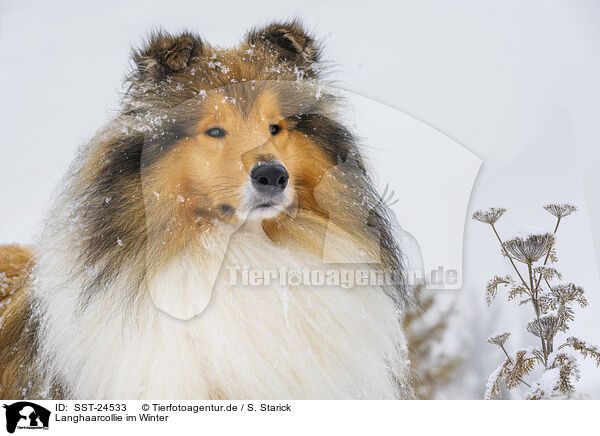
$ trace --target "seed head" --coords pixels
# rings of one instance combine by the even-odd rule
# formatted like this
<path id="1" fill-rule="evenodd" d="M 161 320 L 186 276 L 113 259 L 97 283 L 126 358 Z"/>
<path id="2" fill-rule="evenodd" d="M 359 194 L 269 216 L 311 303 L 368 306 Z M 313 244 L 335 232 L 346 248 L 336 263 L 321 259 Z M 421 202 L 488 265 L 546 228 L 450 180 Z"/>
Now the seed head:
<path id="1" fill-rule="evenodd" d="M 493 337 L 488 338 L 488 342 L 499 346 L 502 347 L 509 337 L 511 333 L 506 332 Z"/>
<path id="2" fill-rule="evenodd" d="M 549 340 L 553 338 L 554 336 L 560 329 L 562 324 L 556 315 L 550 315 L 542 316 L 539 320 L 535 320 L 529 323 L 527 327 L 528 332 L 529 332 L 535 336 Z"/>
<path id="3" fill-rule="evenodd" d="M 555 240 L 553 235 L 550 232 L 545 234 L 536 234 L 525 237 L 519 237 L 509 240 L 504 243 L 504 249 L 513 258 L 523 263 L 531 265 L 547 253 L 553 245 Z"/>
<path id="4" fill-rule="evenodd" d="M 496 223 L 506 211 L 506 208 L 491 208 L 487 210 L 478 210 L 473 214 L 472 219 L 488 224 L 492 225 Z"/>
<path id="5" fill-rule="evenodd" d="M 569 215 L 577 211 L 577 207 L 567 204 L 549 204 L 545 206 L 544 205 L 544 209 L 559 219 Z"/>

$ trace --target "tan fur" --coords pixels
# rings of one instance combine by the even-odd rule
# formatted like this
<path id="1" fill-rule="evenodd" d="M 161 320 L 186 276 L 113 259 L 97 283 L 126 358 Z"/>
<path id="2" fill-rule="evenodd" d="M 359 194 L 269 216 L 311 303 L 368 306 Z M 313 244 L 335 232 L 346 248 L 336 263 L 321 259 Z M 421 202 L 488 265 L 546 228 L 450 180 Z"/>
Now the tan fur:
<path id="1" fill-rule="evenodd" d="M 7 279 L 12 280 L 10 281 L 16 280 L 26 275 L 33 258 L 33 253 L 29 248 L 18 245 L 7 245 L 5 246 L 0 246 L 0 274 L 4 273 Z M 1 293 L 0 297 L 5 297 L 10 294 Z"/>
<path id="2" fill-rule="evenodd" d="M 304 302 L 315 289 L 289 291 L 297 324 L 282 318 L 273 315 L 280 307 L 277 293 L 261 295 L 271 312 L 262 314 L 261 300 L 244 303 L 251 289 L 227 289 L 217 252 L 225 253 L 237 234 L 243 243 L 227 253 L 234 266 L 255 262 L 255 268 L 269 269 L 279 265 L 320 266 L 327 236 L 334 238 L 333 260 L 340 264 L 379 261 L 380 235 L 374 229 L 385 230 L 389 226 L 378 207 L 359 153 L 341 126 L 334 126 L 328 102 L 312 84 L 301 80 L 317 78 L 319 46 L 294 22 L 251 32 L 240 46 L 227 50 L 211 47 L 192 34 L 153 36 L 145 48 L 133 54 L 137 69 L 132 73 L 121 113 L 83 149 L 51 211 L 39 245 L 35 268 L 31 250 L 16 246 L 0 247 L 0 273 L 5 285 L 0 296 L 0 398 L 87 396 L 110 398 L 121 393 L 141 398 L 141 386 L 156 394 L 218 399 L 280 394 L 300 398 L 311 392 L 328 397 L 397 396 L 384 379 L 388 362 L 392 377 L 401 377 L 403 365 L 400 305 L 386 293 L 398 291 L 376 287 L 363 294 L 333 288 L 314 293 L 312 306 Z M 237 326 L 246 333 L 266 319 L 279 335 L 270 336 L 259 330 L 265 353 L 288 346 L 289 338 L 316 352 L 318 363 L 295 367 L 297 360 L 287 362 L 293 370 L 279 381 L 263 370 L 266 364 L 250 346 L 245 353 L 255 357 L 247 369 L 262 374 L 257 380 L 239 377 L 232 358 L 218 359 L 210 329 L 220 325 L 223 330 Z M 276 214 L 247 218 L 260 204 L 249 205 L 250 173 L 258 163 L 275 160 L 290 172 L 285 198 Z M 220 315 L 204 325 L 201 316 L 184 325 L 155 309 L 156 297 L 187 310 L 213 289 L 197 272 L 218 275 L 216 300 L 206 312 Z M 154 124 L 156 120 L 175 120 L 180 114 L 187 124 L 146 166 L 143 153 L 157 150 L 148 139 L 168 132 L 169 124 Z M 347 365 L 360 372 L 371 369 L 378 388 L 356 381 L 360 394 L 339 387 Z M 185 374 L 186 369 L 197 383 L 180 382 L 170 390 L 162 384 L 167 373 Z M 329 327 L 333 336 L 349 334 L 363 350 L 355 350 L 316 328 L 319 323 Z M 303 130 L 297 127 L 299 114 L 323 117 Z M 400 265 L 394 246 L 388 240 L 387 267 Z M 206 135 L 207 130 L 219 127 L 228 133 L 220 139 Z M 191 308 L 191 313 L 167 312 L 183 321 L 201 312 Z M 230 368 L 229 379 L 210 367 L 217 363 Z M 340 158 L 356 161 L 356 168 L 341 170 Z M 378 225 L 367 225 L 367 216 L 374 211 L 380 214 Z M 143 327 L 123 335 L 123 328 L 134 320 Z M 196 364 L 185 356 L 191 345 L 197 346 Z M 330 382 L 330 391 L 319 392 L 319 376 Z M 233 352 L 238 335 L 231 333 L 225 342 Z M 156 383 L 146 386 L 145 376 L 154 370 Z M 362 365 L 361 351 L 376 359 Z M 236 345 L 243 348 L 253 344 L 254 337 Z M 272 124 L 282 128 L 277 134 L 270 131 Z M 256 315 L 257 323 L 243 324 Z M 290 337 L 280 334 L 290 328 Z M 203 364 L 205 373 L 195 373 Z"/>
<path id="3" fill-rule="evenodd" d="M 287 238 L 302 235 L 303 243 L 310 238 L 296 229 L 289 232 L 285 231 L 287 225 L 297 226 L 296 209 L 301 210 L 306 218 L 310 211 L 314 223 L 329 214 L 314 199 L 313 192 L 328 168 L 332 166 L 318 146 L 301 134 L 287 130 L 276 101 L 268 95 L 263 94 L 254 104 L 249 115 L 245 116 L 235 106 L 221 101 L 223 97 L 213 96 L 206 105 L 211 108 L 217 106 L 217 110 L 206 115 L 197 126 L 197 135 L 182 141 L 176 149 L 163 159 L 155 171 L 148 170 L 143 180 L 146 203 L 145 212 L 147 220 L 162 222 L 176 218 L 177 225 L 169 227 L 169 239 L 163 250 L 167 257 L 181 249 L 198 230 L 209 228 L 215 219 L 227 222 L 239 221 L 238 216 L 221 213 L 219 205 L 226 204 L 237 210 L 241 207 L 242 195 L 240 188 L 247 181 L 250 170 L 261 160 L 275 160 L 281 162 L 290 172 L 290 185 L 295 187 L 296 200 L 291 204 L 289 213 L 282 213 L 278 217 L 264 221 L 264 228 L 272 239 L 285 243 Z M 223 127 L 228 133 L 225 139 L 213 139 L 202 133 L 214 126 Z M 269 133 L 269 124 L 280 124 L 283 132 L 272 138 Z M 318 253 L 323 241 L 308 245 Z M 321 238 L 326 230 L 327 222 L 321 222 Z M 330 196 L 335 196 L 335 187 L 331 186 Z"/>
<path id="4" fill-rule="evenodd" d="M 22 366 L 30 360 L 34 343 L 34 337 L 33 332 L 28 331 L 30 294 L 27 284 L 27 277 L 33 265 L 33 254 L 31 250 L 25 247 L 16 245 L 0 246 L 0 385 L 0 399 L 18 398 L 22 395 L 19 390 L 24 380 Z"/>

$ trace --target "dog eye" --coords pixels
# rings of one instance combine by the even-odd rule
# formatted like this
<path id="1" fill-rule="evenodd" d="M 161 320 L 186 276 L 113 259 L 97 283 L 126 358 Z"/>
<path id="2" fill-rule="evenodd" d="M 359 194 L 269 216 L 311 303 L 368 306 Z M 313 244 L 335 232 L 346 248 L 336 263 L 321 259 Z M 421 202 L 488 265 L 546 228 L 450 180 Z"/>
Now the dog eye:
<path id="1" fill-rule="evenodd" d="M 207 135 L 213 138 L 224 138 L 226 134 L 225 130 L 221 128 L 211 128 L 204 132 Z"/>
<path id="2" fill-rule="evenodd" d="M 272 124 L 269 126 L 270 132 L 272 135 L 276 135 L 281 132 L 281 128 L 280 126 L 275 124 Z"/>

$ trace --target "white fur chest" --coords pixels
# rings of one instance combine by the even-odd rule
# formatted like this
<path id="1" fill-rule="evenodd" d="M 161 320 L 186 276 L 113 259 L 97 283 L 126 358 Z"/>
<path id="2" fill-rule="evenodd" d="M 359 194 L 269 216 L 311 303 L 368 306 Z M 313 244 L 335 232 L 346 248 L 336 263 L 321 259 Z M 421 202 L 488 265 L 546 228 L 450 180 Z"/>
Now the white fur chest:
<path id="1" fill-rule="evenodd" d="M 69 398 L 120 399 L 152 398 L 159 399 L 217 398 L 246 399 L 397 398 L 407 392 L 407 360 L 400 313 L 379 286 L 363 286 L 350 289 L 328 285 L 282 284 L 275 279 L 269 286 L 231 285 L 232 269 L 266 270 L 323 268 L 321 260 L 299 249 L 287 249 L 275 246 L 263 235 L 240 231 L 231 238 L 223 263 L 203 260 L 191 253 L 186 253 L 168 265 L 147 284 L 157 297 L 207 306 L 201 314 L 188 320 L 177 319 L 157 309 L 148 293 L 132 305 L 117 296 L 127 290 L 127 271 L 123 271 L 111 290 L 95 297 L 83 313 L 76 315 L 76 303 L 80 290 L 76 284 L 65 288 L 55 274 L 67 270 L 60 259 L 45 258 L 38 269 L 37 283 L 45 284 L 35 291 L 42 311 L 43 351 L 40 364 L 65 383 Z M 197 275 L 203 268 L 212 270 L 216 283 L 211 293 L 207 292 L 205 276 Z M 346 253 L 354 248 L 340 245 L 340 251 Z"/>

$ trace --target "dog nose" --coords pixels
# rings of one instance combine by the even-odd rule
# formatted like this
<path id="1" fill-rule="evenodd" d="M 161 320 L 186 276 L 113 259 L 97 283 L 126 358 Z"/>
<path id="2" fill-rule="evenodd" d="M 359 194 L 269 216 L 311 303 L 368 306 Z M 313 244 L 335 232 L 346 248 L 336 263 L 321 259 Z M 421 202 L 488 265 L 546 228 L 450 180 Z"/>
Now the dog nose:
<path id="1" fill-rule="evenodd" d="M 289 174 L 284 166 L 278 163 L 262 163 L 254 166 L 250 174 L 253 186 L 259 191 L 265 193 L 273 193 L 284 190 L 288 184 Z"/>

